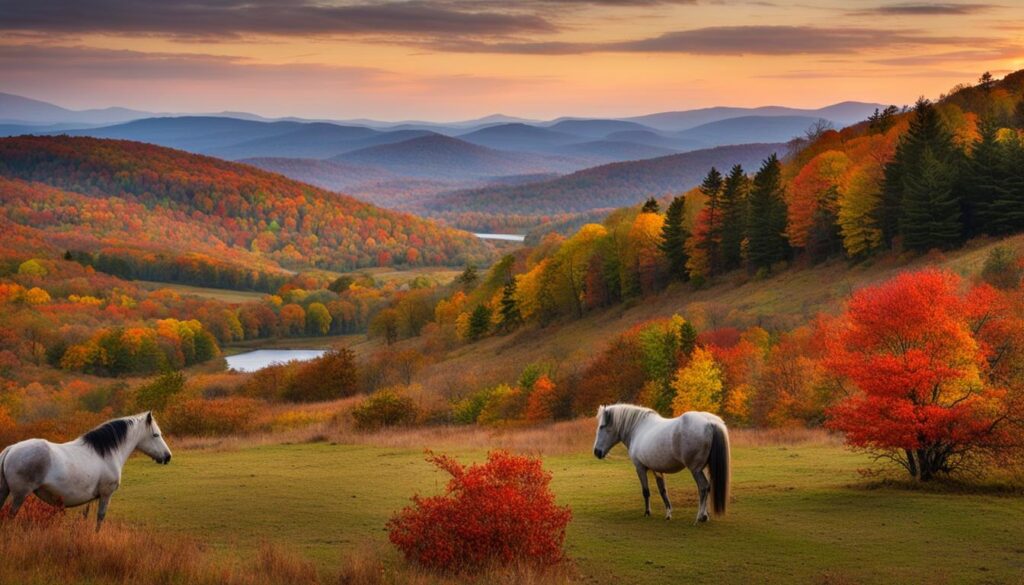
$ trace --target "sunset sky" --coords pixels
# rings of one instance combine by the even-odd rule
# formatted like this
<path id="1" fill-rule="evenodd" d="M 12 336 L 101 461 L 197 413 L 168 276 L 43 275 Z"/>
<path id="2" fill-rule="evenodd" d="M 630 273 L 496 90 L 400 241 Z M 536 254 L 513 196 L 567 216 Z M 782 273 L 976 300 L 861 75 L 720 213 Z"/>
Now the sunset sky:
<path id="1" fill-rule="evenodd" d="M 1024 1 L 1015 0 L 998 3 L 807 0 L 800 2 L 709 0 L 425 0 L 374 2 L 367 0 L 0 0 L 0 90 L 79 109 L 116 105 L 162 112 L 247 111 L 269 116 L 454 120 L 499 113 L 535 118 L 581 115 L 622 116 L 717 105 L 817 107 L 844 100 L 910 103 L 920 94 L 934 98 L 958 82 L 972 82 L 986 69 L 998 75 L 1024 67 Z"/>

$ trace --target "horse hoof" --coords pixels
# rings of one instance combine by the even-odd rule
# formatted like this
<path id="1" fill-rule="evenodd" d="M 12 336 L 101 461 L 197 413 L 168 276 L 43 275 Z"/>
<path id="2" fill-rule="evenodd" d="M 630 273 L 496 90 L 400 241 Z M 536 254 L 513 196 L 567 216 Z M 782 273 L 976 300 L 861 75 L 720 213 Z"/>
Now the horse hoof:
<path id="1" fill-rule="evenodd" d="M 651 515 L 650 511 L 645 511 L 645 517 L 650 517 Z"/>

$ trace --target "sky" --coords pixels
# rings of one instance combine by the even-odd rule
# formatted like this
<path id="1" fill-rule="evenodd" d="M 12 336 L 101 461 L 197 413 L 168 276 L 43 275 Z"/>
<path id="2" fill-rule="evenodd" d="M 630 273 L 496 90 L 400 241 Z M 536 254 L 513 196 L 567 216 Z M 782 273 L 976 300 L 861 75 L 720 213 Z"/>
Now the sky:
<path id="1" fill-rule="evenodd" d="M 818 107 L 845 100 L 906 104 L 922 95 L 934 98 L 958 83 L 973 83 L 984 70 L 999 76 L 1024 67 L 1024 0 L 985 2 L 900 2 L 851 0 L 757 1 L 701 0 L 0 0 L 0 90 L 77 109 L 122 106 L 158 112 L 246 111 L 268 116 L 298 116 L 311 118 L 456 121 L 497 113 L 544 120 L 560 116 L 624 116 L 719 105 Z"/>

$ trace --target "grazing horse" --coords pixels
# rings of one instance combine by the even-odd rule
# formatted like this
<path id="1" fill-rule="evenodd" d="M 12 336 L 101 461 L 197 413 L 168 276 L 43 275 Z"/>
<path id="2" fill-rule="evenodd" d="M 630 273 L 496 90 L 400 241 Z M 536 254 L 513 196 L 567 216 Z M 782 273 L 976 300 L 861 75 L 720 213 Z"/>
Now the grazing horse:
<path id="1" fill-rule="evenodd" d="M 664 474 L 689 469 L 698 485 L 699 505 L 696 522 L 705 522 L 709 519 L 707 503 L 710 492 L 715 515 L 725 514 L 730 480 L 730 451 L 727 427 L 719 417 L 710 413 L 693 411 L 667 420 L 651 409 L 627 404 L 618 404 L 599 407 L 597 418 L 598 426 L 594 447 L 594 455 L 602 460 L 617 443 L 622 442 L 626 447 L 640 479 L 647 517 L 651 513 L 648 471 L 653 472 L 666 509 L 666 519 L 671 519 L 672 509 L 665 487 Z M 710 479 L 705 473 L 707 467 Z"/>
<path id="2" fill-rule="evenodd" d="M 147 413 L 111 420 L 70 442 L 57 444 L 40 439 L 30 439 L 10 446 L 0 453 L 0 508 L 10 494 L 14 495 L 9 517 L 14 517 L 30 493 L 34 493 L 45 502 L 66 507 L 76 507 L 99 499 L 96 530 L 100 530 L 111 497 L 120 485 L 122 470 L 128 458 L 137 449 L 161 465 L 169 463 L 172 455 L 152 414 Z"/>

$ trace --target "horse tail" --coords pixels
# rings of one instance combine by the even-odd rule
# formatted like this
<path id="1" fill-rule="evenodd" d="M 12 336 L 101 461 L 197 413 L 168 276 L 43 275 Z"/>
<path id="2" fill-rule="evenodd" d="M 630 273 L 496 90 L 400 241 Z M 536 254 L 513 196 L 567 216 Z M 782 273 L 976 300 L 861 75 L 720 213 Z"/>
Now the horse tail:
<path id="1" fill-rule="evenodd" d="M 711 492 L 714 515 L 723 515 L 726 511 L 729 494 L 730 482 L 730 447 L 727 429 L 723 423 L 712 424 L 712 439 L 708 462 L 711 482 Z"/>
<path id="2" fill-rule="evenodd" d="M 4 470 L 4 465 L 6 457 L 11 447 L 9 446 L 1 451 L 0 452 L 0 491 L 8 487 Z M 3 502 L 0 502 L 1 506 Z"/>

